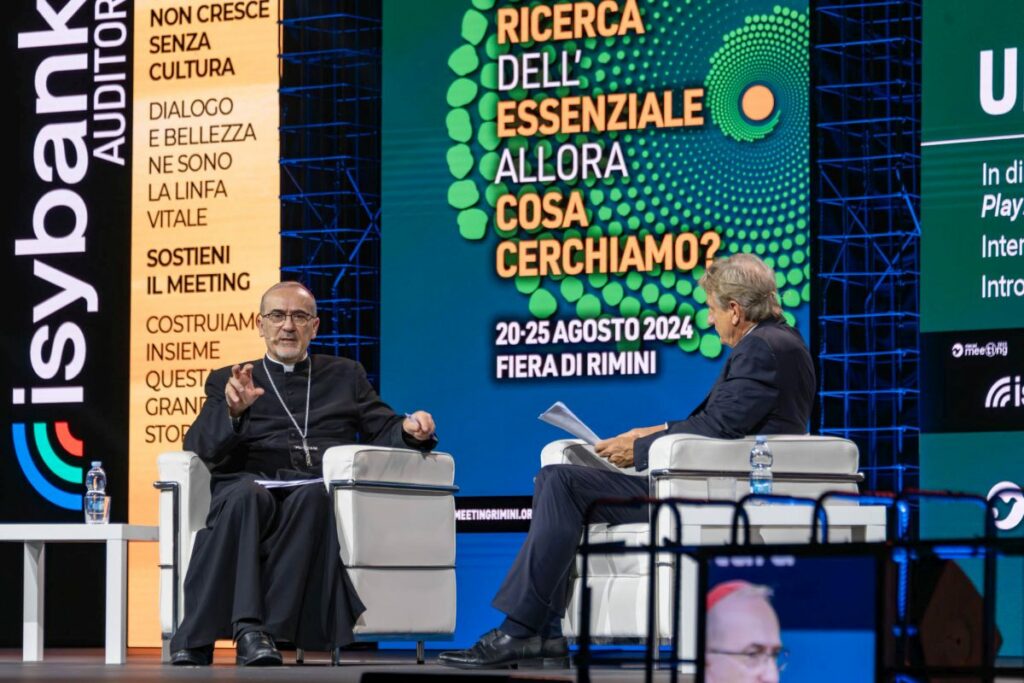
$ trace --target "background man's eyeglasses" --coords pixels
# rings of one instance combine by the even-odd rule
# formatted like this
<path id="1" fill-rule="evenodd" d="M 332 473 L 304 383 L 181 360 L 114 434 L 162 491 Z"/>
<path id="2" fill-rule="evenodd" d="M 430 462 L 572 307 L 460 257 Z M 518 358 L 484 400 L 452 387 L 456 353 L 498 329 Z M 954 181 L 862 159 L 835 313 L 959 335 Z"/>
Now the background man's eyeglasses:
<path id="1" fill-rule="evenodd" d="M 305 312 L 299 311 L 288 313 L 276 310 L 260 315 L 275 326 L 283 324 L 286 319 L 290 317 L 293 323 L 297 327 L 305 327 L 316 317 Z"/>

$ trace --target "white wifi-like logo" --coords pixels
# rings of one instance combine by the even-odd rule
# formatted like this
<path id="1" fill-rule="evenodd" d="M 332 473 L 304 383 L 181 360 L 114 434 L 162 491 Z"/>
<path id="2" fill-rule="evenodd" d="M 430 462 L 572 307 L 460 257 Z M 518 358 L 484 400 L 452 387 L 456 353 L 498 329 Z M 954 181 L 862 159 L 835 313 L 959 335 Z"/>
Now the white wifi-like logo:
<path id="1" fill-rule="evenodd" d="M 986 408 L 1002 408 L 1008 406 L 1012 399 L 1015 407 L 1020 407 L 1021 403 L 1020 390 L 1020 376 L 1006 376 L 996 381 L 990 388 L 986 396 L 985 405 Z"/>

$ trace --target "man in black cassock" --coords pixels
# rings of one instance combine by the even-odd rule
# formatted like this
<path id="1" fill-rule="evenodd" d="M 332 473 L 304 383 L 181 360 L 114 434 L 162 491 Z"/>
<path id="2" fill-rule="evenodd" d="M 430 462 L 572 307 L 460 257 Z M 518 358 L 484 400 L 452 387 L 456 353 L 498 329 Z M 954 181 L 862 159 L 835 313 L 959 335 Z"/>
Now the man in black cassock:
<path id="1" fill-rule="evenodd" d="M 323 483 L 269 489 L 255 482 L 262 479 L 290 480 L 322 477 L 322 455 L 330 446 L 356 442 L 357 435 L 376 445 L 431 450 L 436 444 L 432 415 L 419 410 L 406 417 L 397 414 L 377 396 L 360 364 L 344 358 L 306 354 L 319 326 L 314 296 L 298 282 L 281 282 L 262 295 L 258 325 L 268 351 L 263 359 L 213 371 L 206 382 L 206 403 L 184 439 L 184 447 L 197 453 L 211 469 L 211 505 L 205 528 L 198 532 L 185 582 L 185 618 L 171 640 L 172 664 L 209 665 L 215 639 L 233 637 L 237 645 L 236 662 L 241 665 L 274 665 L 282 663 L 273 639 L 284 640 L 310 650 L 332 650 L 353 640 L 352 626 L 364 609 L 342 566 L 331 498 Z"/>

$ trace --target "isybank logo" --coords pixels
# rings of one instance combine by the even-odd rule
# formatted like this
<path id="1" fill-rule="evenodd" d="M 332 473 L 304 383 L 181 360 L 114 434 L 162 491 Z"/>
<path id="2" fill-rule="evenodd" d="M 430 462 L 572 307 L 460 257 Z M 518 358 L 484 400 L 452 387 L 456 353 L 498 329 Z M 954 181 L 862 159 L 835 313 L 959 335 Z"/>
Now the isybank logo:
<path id="1" fill-rule="evenodd" d="M 66 492 L 55 485 L 43 474 L 37 461 L 41 462 L 53 477 L 74 486 L 76 490 L 81 490 L 83 482 L 83 468 L 80 464 L 84 453 L 84 444 L 71 433 L 68 422 L 56 421 L 51 425 L 45 422 L 32 423 L 16 422 L 11 425 L 14 448 L 17 460 L 27 479 L 36 491 L 54 505 L 70 510 L 82 510 L 82 495 Z M 59 456 L 50 437 L 52 432 L 65 457 Z"/>
<path id="2" fill-rule="evenodd" d="M 994 509 L 993 513 L 996 518 L 995 526 L 999 529 L 1006 531 L 1014 529 L 1019 526 L 1024 519 L 1024 495 L 1019 485 L 1009 481 L 1001 481 L 991 488 L 986 497 L 990 501 L 997 497 L 1005 506 L 1005 510 Z"/>
<path id="3" fill-rule="evenodd" d="M 70 510 L 82 510 L 83 442 L 75 437 L 68 423 L 83 413 L 86 391 L 82 381 L 90 344 L 95 343 L 90 317 L 99 311 L 99 296 L 93 283 L 96 238 L 92 232 L 105 226 L 91 211 L 110 199 L 106 187 L 95 189 L 97 167 L 122 176 L 126 168 L 125 118 L 111 101 L 125 101 L 126 92 L 114 72 L 99 68 L 100 54 L 106 54 L 103 26 L 127 32 L 122 23 L 101 24 L 92 32 L 92 20 L 101 20 L 100 4 L 71 0 L 55 10 L 51 2 L 35 2 L 36 15 L 26 12 L 27 30 L 17 33 L 18 58 L 27 66 L 26 78 L 36 82 L 35 92 L 25 91 L 32 101 L 12 102 L 30 113 L 18 120 L 18 134 L 31 142 L 16 146 L 13 166 L 25 170 L 19 203 L 32 211 L 4 232 L 5 248 L 15 255 L 13 281 L 23 284 L 10 303 L 8 338 L 25 342 L 29 364 L 21 363 L 22 353 L 17 353 L 15 383 L 10 392 L 13 419 L 1 429 L 10 430 L 15 458 L 33 488 L 52 505 Z M 113 132 L 110 123 L 120 122 L 121 132 Z M 117 11 L 103 19 L 118 18 Z M 69 72 L 82 72 L 73 79 Z"/>
<path id="4" fill-rule="evenodd" d="M 17 47 L 24 62 L 34 64 L 35 92 L 23 91 L 32 100 L 20 104 L 35 113 L 19 121 L 19 133 L 32 142 L 17 146 L 10 167 L 24 179 L 23 200 L 32 219 L 15 222 L 3 238 L 16 258 L 13 278 L 21 288 L 12 299 L 11 322 L 6 331 L 11 339 L 25 341 L 29 364 L 18 366 L 17 386 L 11 388 L 12 421 L 1 428 L 10 429 L 16 458 L 30 485 L 51 504 L 70 510 L 81 510 L 82 495 L 62 490 L 63 483 L 77 492 L 82 489 L 84 444 L 74 436 L 67 420 L 81 414 L 86 390 L 81 378 L 90 345 L 90 317 L 99 312 L 100 298 L 95 286 L 89 282 L 96 258 L 94 229 L 103 230 L 103 222 L 90 215 L 91 208 L 107 200 L 106 189 L 90 190 L 94 161 L 107 163 L 110 169 L 125 169 L 124 116 L 108 106 L 111 92 L 124 101 L 126 92 L 118 82 L 98 84 L 118 74 L 99 74 L 100 32 L 90 30 L 93 3 L 71 0 L 57 11 L 47 2 L 34 3 L 38 16 L 31 18 L 32 29 L 17 33 Z M 98 126 L 98 120 L 117 121 L 120 115 L 121 133 L 108 134 L 110 125 Z M 85 77 L 94 56 L 97 61 L 95 80 Z M 55 73 L 82 71 L 81 77 Z M 52 421 L 52 414 L 61 415 L 64 421 Z M 95 18 L 102 16 L 97 4 Z"/>
<path id="5" fill-rule="evenodd" d="M 1011 407 L 1020 408 L 1024 403 L 1024 386 L 1021 382 L 1021 376 L 1006 376 L 999 379 L 990 387 L 986 395 L 985 408 L 992 409 Z"/>

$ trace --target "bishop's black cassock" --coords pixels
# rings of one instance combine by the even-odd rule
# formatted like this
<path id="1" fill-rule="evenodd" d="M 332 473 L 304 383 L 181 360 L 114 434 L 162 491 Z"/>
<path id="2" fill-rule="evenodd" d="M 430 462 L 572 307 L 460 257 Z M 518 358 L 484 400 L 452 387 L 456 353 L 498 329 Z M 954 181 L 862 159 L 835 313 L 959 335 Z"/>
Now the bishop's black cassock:
<path id="1" fill-rule="evenodd" d="M 257 624 L 274 638 L 310 650 L 327 650 L 352 642 L 352 626 L 364 609 L 343 568 L 330 496 L 322 484 L 269 490 L 254 482 L 258 479 L 296 479 L 322 476 L 322 456 L 329 446 L 354 443 L 359 435 L 364 443 L 429 450 L 436 445 L 436 438 L 422 443 L 402 431 L 403 419 L 378 397 L 359 363 L 342 358 L 312 354 L 291 369 L 270 359 L 252 361 L 254 384 L 266 390 L 237 421 L 230 418 L 223 393 L 232 369 L 223 368 L 210 373 L 205 389 L 207 400 L 184 440 L 185 449 L 196 452 L 211 468 L 211 505 L 205 528 L 198 532 L 185 582 L 185 616 L 171 642 L 171 651 L 208 645 L 218 638 L 239 637 L 249 624 Z M 305 425 L 309 368 L 313 367 L 309 398 L 308 435 L 309 459 L 303 449 L 303 440 L 282 404 L 282 400 L 301 429 Z M 271 384 L 271 378 L 281 397 L 279 401 Z"/>

